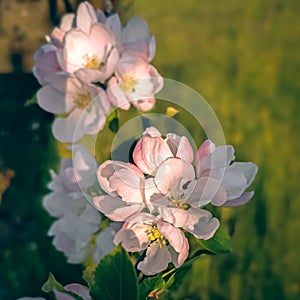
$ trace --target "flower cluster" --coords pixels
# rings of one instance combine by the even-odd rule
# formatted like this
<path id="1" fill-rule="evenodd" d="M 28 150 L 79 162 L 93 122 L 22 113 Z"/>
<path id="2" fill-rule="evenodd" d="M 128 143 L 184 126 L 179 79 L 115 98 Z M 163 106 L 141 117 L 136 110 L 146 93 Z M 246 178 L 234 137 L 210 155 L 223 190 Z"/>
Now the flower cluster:
<path id="1" fill-rule="evenodd" d="M 73 145 L 73 151 L 75 168 L 71 159 L 63 159 L 61 163 L 61 168 L 58 175 L 51 171 L 52 181 L 47 185 L 51 192 L 44 197 L 43 203 L 45 208 L 51 216 L 57 218 L 48 231 L 48 235 L 54 236 L 53 243 L 57 250 L 62 251 L 68 259 L 68 263 L 80 263 L 91 256 L 94 258 L 95 262 L 99 262 L 102 257 L 112 251 L 114 247 L 113 238 L 116 231 L 120 226 L 116 223 L 112 223 L 97 235 L 95 246 L 91 247 L 92 239 L 95 233 L 99 232 L 101 217 L 99 213 L 87 200 L 91 200 L 96 178 L 97 165 L 95 159 L 83 145 Z"/>
<path id="2" fill-rule="evenodd" d="M 179 269 L 189 256 L 188 235 L 205 240 L 212 239 L 221 223 L 209 210 L 211 206 L 238 206 L 246 203 L 253 197 L 253 192 L 244 192 L 252 183 L 257 172 L 257 166 L 250 162 L 235 162 L 233 146 L 217 146 L 208 139 L 195 152 L 187 137 L 169 133 L 164 137 L 155 127 L 147 127 L 133 149 L 130 162 L 107 160 L 99 165 L 91 152 L 81 144 L 75 144 L 86 135 L 96 135 L 101 131 L 112 108 L 127 110 L 132 106 L 143 112 L 151 110 L 155 104 L 155 96 L 163 87 L 163 79 L 151 64 L 156 52 L 155 40 L 144 20 L 134 17 L 123 27 L 117 14 L 106 16 L 101 10 L 96 10 L 87 2 L 82 2 L 79 6 L 76 14 L 68 14 L 63 17 L 60 26 L 54 29 L 47 38 L 47 42 L 35 54 L 34 74 L 42 86 L 37 95 L 39 106 L 45 110 L 58 115 L 53 124 L 53 135 L 60 142 L 71 143 L 73 159 L 63 159 L 58 175 L 51 171 L 52 179 L 48 186 L 51 192 L 43 199 L 43 206 L 55 220 L 47 233 L 53 237 L 53 245 L 65 254 L 69 263 L 81 263 L 93 259 L 96 264 L 119 244 L 128 252 L 136 252 L 137 269 L 147 276 L 154 275 L 167 269 L 170 263 Z M 65 291 L 75 291 L 84 299 L 90 299 L 86 288 L 78 285 L 65 286 Z M 54 290 L 57 298 L 70 297 Z"/>
<path id="3" fill-rule="evenodd" d="M 97 172 L 98 180 L 101 187 L 107 194 L 94 197 L 94 204 L 100 211 L 113 221 L 124 222 L 123 226 L 116 234 L 114 240 L 116 245 L 120 243 L 128 252 L 137 252 L 146 250 L 146 257 L 136 265 L 145 275 L 153 275 L 166 269 L 171 261 L 178 269 L 183 263 L 189 254 L 189 244 L 184 232 L 188 232 L 197 238 L 204 239 L 210 239 L 219 227 L 219 221 L 204 207 L 209 204 L 216 206 L 236 206 L 244 204 L 252 198 L 253 192 L 243 192 L 251 184 L 257 171 L 257 166 L 249 162 L 244 163 L 238 162 L 231 163 L 234 159 L 234 150 L 232 146 L 221 146 L 217 147 L 209 140 L 205 141 L 198 150 L 194 160 L 194 153 L 191 145 L 186 137 L 181 137 L 171 133 L 164 139 L 156 128 L 151 127 L 146 129 L 142 137 L 137 143 L 132 153 L 134 164 L 117 161 L 107 161 L 100 165 Z"/>
<path id="4" fill-rule="evenodd" d="M 64 115 L 56 119 L 53 125 L 53 133 L 56 139 L 62 142 L 71 142 L 79 140 L 83 135 L 88 134 L 92 135 L 98 133 L 103 127 L 112 105 L 118 108 L 128 110 L 131 104 L 141 111 L 147 111 L 153 108 L 155 101 L 154 95 L 162 88 L 163 82 L 157 71 L 150 63 L 155 56 L 156 48 L 154 36 L 150 36 L 148 27 L 145 21 L 135 17 L 128 21 L 127 25 L 123 27 L 117 14 L 106 17 L 101 10 L 96 10 L 87 2 L 83 2 L 79 6 L 76 14 L 68 14 L 63 17 L 60 26 L 54 29 L 47 38 L 47 43 L 40 48 L 34 55 L 36 63 L 33 69 L 34 74 L 42 86 L 37 95 L 39 106 L 48 112 Z M 74 136 L 76 125 L 80 119 L 80 126 L 78 134 Z"/>

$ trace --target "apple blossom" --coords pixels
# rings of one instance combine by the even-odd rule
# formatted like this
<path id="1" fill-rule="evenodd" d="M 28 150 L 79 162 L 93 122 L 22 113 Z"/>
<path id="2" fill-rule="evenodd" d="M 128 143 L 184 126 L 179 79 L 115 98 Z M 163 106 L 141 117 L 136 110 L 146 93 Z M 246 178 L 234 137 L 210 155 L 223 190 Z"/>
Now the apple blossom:
<path id="1" fill-rule="evenodd" d="M 179 188 L 176 193 L 180 195 L 184 189 L 184 196 L 183 200 L 193 207 L 202 207 L 209 203 L 217 206 L 224 205 L 228 206 L 242 204 L 251 199 L 253 192 L 242 194 L 246 188 L 251 185 L 257 172 L 257 166 L 251 162 L 243 163 L 236 163 L 230 164 L 234 157 L 234 150 L 232 146 L 220 146 L 216 147 L 211 141 L 207 140 L 201 145 L 197 152 L 195 162 L 195 170 L 191 164 L 194 156 L 192 148 L 188 140 L 184 137 L 180 137 L 174 134 L 167 134 L 167 138 L 163 139 L 158 131 L 155 128 L 151 127 L 146 129 L 142 137 L 138 142 L 133 152 L 133 158 L 136 166 L 146 174 L 154 175 L 154 182 L 155 186 L 158 190 L 156 194 L 161 193 L 168 196 L 172 192 L 171 188 L 186 176 L 185 189 Z M 189 168 L 189 177 L 184 174 Z M 179 159 L 184 162 L 173 159 L 175 158 Z"/>
<path id="2" fill-rule="evenodd" d="M 125 110 L 129 109 L 131 103 L 138 109 L 142 111 L 148 111 L 153 108 L 155 101 L 154 95 L 162 89 L 163 85 L 163 80 L 155 68 L 148 63 L 145 59 L 132 53 L 126 52 L 121 58 L 115 70 L 115 76 L 112 77 L 108 83 L 108 95 L 113 105 L 117 107 Z"/>
<path id="3" fill-rule="evenodd" d="M 109 113 L 110 105 L 105 92 L 100 87 L 90 84 L 84 82 L 74 76 L 64 72 L 59 72 L 48 78 L 48 84 L 41 88 L 37 93 L 38 103 L 40 107 L 49 112 L 57 114 L 69 114 L 66 118 L 56 118 L 53 125 L 53 133 L 56 139 L 62 142 L 73 142 L 73 139 L 78 140 L 85 134 L 95 134 L 102 129 L 105 123 L 107 114 Z M 76 124 L 78 129 L 75 136 Z"/>
<path id="4" fill-rule="evenodd" d="M 95 159 L 83 145 L 74 145 L 73 150 L 74 156 L 73 160 L 67 159 L 62 160 L 60 173 L 57 176 L 52 170 L 52 180 L 48 186 L 52 192 L 44 197 L 43 204 L 47 211 L 53 216 L 59 218 L 52 224 L 47 235 L 54 236 L 53 243 L 58 250 L 63 252 L 68 258 L 68 262 L 73 263 L 81 263 L 90 253 L 90 243 L 93 235 L 99 228 L 101 217 L 98 211 L 87 201 L 86 197 L 91 197 L 88 193 L 89 189 L 93 186 L 96 176 L 96 164 Z"/>
<path id="5" fill-rule="evenodd" d="M 215 146 L 211 141 L 207 140 L 200 147 L 197 152 L 195 163 L 196 167 L 196 176 L 199 178 L 208 178 L 219 181 L 226 192 L 226 201 L 221 205 L 226 206 L 238 206 L 247 203 L 253 196 L 253 192 L 244 192 L 244 190 L 252 184 L 258 169 L 256 165 L 251 162 L 234 162 L 230 164 L 234 159 L 234 150 L 232 146 Z"/>
<path id="6" fill-rule="evenodd" d="M 181 230 L 153 215 L 146 213 L 140 213 L 129 218 L 115 236 L 114 240 L 115 244 L 121 243 L 124 249 L 130 252 L 136 252 L 146 250 L 146 255 L 142 262 L 138 263 L 137 268 L 142 271 L 146 275 L 153 275 L 165 270 L 172 261 L 176 268 L 180 267 L 186 259 L 188 255 L 189 249 L 188 241 Z"/>
<path id="7" fill-rule="evenodd" d="M 32 70 L 34 75 L 37 79 L 40 84 L 44 85 L 48 83 L 47 79 L 52 75 L 58 72 L 63 71 L 58 63 L 56 56 L 56 52 L 57 48 L 53 45 L 49 43 L 42 46 L 34 53 L 34 59 L 36 63 Z"/>
<path id="8" fill-rule="evenodd" d="M 61 218 L 54 222 L 51 226 L 48 232 L 48 236 L 54 236 L 53 243 L 56 249 L 63 252 L 68 259 L 67 259 L 69 263 L 80 263 L 84 261 L 90 254 L 90 243 L 93 235 L 99 228 L 100 218 L 100 214 L 90 205 L 86 205 L 84 209 L 77 214 L 76 215 L 71 212 L 66 214 Z"/>
<path id="9" fill-rule="evenodd" d="M 96 239 L 96 246 L 94 252 L 94 259 L 98 264 L 102 258 L 106 255 L 110 253 L 115 247 L 113 240 L 117 231 L 121 228 L 122 224 L 123 223 L 115 222 L 111 222 L 108 227 L 107 227 L 99 233 Z"/>
<path id="10" fill-rule="evenodd" d="M 123 53 L 127 51 L 134 52 L 135 54 L 142 55 L 144 59 L 148 61 L 148 62 L 152 61 L 155 55 L 156 49 L 156 45 L 154 36 L 150 36 L 148 24 L 144 20 L 137 17 L 132 17 L 128 22 L 124 29 L 123 28 L 121 36 L 122 40 L 122 48 L 121 52 Z"/>
<path id="11" fill-rule="evenodd" d="M 77 77 L 87 82 L 96 82 L 98 81 L 103 82 L 111 76 L 119 59 L 119 54 L 116 45 L 115 37 L 111 31 L 101 23 L 91 23 L 89 33 L 83 31 L 78 28 L 73 28 L 65 34 L 62 48 L 57 50 L 57 59 L 62 69 L 70 73 L 75 73 Z"/>

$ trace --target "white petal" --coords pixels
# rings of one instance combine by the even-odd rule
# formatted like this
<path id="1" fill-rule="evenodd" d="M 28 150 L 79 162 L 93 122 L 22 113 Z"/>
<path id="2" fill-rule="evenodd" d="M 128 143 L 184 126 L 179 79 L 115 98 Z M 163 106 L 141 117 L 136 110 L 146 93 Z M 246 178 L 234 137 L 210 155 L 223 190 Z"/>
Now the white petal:
<path id="1" fill-rule="evenodd" d="M 187 201 L 192 207 L 202 207 L 211 202 L 213 204 L 219 206 L 225 203 L 227 199 L 227 195 L 225 190 L 220 181 L 217 180 L 211 177 L 202 177 L 189 185 L 189 189 L 190 194 Z"/>
<path id="2" fill-rule="evenodd" d="M 76 128 L 79 119 L 82 113 L 82 111 L 78 109 L 76 109 L 67 117 L 69 118 L 59 118 L 55 119 L 54 123 L 52 128 L 54 137 L 61 142 L 65 142 L 70 143 L 78 141 L 83 136 L 85 132 L 84 131 L 80 126 Z M 76 135 L 75 132 L 75 127 L 76 129 Z"/>
<path id="3" fill-rule="evenodd" d="M 146 256 L 145 259 L 138 264 L 137 267 L 140 270 L 146 275 L 151 276 L 149 275 L 154 275 L 166 269 L 169 263 L 171 262 L 172 258 L 167 246 L 163 245 L 161 249 L 160 246 L 157 242 L 156 244 L 151 244 L 148 248 L 146 252 Z"/>
<path id="4" fill-rule="evenodd" d="M 109 218 L 114 221 L 118 222 L 120 221 L 124 221 L 129 217 L 138 212 L 142 210 L 143 207 L 140 205 L 127 205 L 121 198 L 117 197 L 112 197 L 108 195 L 104 196 L 99 196 L 94 198 L 94 204 L 97 209 L 104 214 Z"/>

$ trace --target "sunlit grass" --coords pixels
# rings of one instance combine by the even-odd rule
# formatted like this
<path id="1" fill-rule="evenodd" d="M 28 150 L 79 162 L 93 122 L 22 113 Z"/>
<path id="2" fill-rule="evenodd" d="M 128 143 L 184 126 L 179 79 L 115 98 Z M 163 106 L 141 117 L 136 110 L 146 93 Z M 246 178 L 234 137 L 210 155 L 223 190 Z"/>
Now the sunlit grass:
<path id="1" fill-rule="evenodd" d="M 145 1 L 135 1 L 135 14 L 146 19 L 157 41 L 157 54 L 154 64 L 163 76 L 183 82 L 202 94 L 213 108 L 221 121 L 227 142 L 235 146 L 237 159 L 243 161 L 253 161 L 258 164 L 260 170 L 254 186 L 256 194 L 251 203 L 243 207 L 222 212 L 224 221 L 233 235 L 235 249 L 234 254 L 199 261 L 177 296 L 181 297 L 194 295 L 195 299 L 237 299 L 296 299 L 300 291 L 298 277 L 300 266 L 299 250 L 300 246 L 298 235 L 300 229 L 299 173 L 299 136 L 300 88 L 298 72 L 300 59 L 299 44 L 300 24 L 298 20 L 300 5 L 298 1 L 226 1 L 184 1 L 175 0 L 171 2 L 154 0 L 150 4 Z"/>

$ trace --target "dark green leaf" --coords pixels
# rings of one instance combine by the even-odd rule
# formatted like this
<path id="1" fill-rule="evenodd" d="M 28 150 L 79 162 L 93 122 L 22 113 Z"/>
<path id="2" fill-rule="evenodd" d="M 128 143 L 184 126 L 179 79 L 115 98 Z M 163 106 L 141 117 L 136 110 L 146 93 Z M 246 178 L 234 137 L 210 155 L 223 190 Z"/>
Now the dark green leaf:
<path id="1" fill-rule="evenodd" d="M 116 118 L 113 118 L 109 123 L 109 128 L 113 133 L 117 133 L 119 128 L 119 120 L 116 116 Z"/>
<path id="2" fill-rule="evenodd" d="M 206 249 L 216 254 L 221 253 L 227 253 L 232 251 L 232 242 L 230 237 L 226 231 L 221 228 L 219 228 L 211 239 L 207 240 L 205 240 L 199 239 L 198 242 Z"/>
<path id="3" fill-rule="evenodd" d="M 95 272 L 95 282 L 91 289 L 91 295 L 93 299 L 113 300 L 118 299 L 123 300 L 127 299 L 134 300 L 138 300 L 138 287 L 136 274 L 128 253 L 119 245 L 109 254 L 104 257 L 99 264 Z"/>
<path id="4" fill-rule="evenodd" d="M 178 287 L 182 282 L 187 273 L 191 270 L 191 265 L 188 266 L 179 268 L 180 269 L 176 269 L 176 271 L 169 277 L 164 286 L 164 289 L 167 290 L 174 290 L 178 288 Z"/>
<path id="5" fill-rule="evenodd" d="M 157 275 L 153 277 L 149 277 L 142 281 L 142 282 L 139 287 L 139 299 L 142 300 L 146 299 L 147 297 L 151 292 L 162 288 L 164 284 L 164 282 L 161 274 L 157 274 Z"/>

